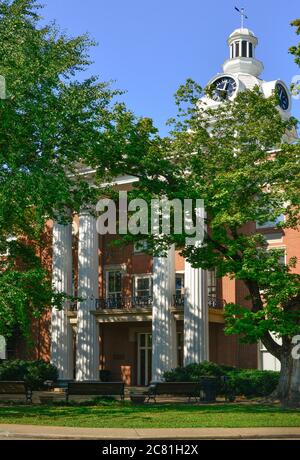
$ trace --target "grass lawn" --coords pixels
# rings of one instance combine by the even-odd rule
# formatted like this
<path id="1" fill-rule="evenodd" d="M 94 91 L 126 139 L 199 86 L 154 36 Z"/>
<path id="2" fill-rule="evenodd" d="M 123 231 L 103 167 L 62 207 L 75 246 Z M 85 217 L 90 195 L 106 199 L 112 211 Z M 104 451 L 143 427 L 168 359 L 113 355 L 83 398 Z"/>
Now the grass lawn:
<path id="1" fill-rule="evenodd" d="M 0 423 L 62 426 L 75 427 L 114 428 L 175 428 L 206 427 L 300 427 L 300 410 L 284 410 L 279 407 L 255 404 L 227 404 L 205 405 L 169 404 L 153 404 L 142 406 L 133 406 L 128 402 L 103 402 L 93 405 L 76 405 L 28 406 L 22 405 L 0 406 Z"/>

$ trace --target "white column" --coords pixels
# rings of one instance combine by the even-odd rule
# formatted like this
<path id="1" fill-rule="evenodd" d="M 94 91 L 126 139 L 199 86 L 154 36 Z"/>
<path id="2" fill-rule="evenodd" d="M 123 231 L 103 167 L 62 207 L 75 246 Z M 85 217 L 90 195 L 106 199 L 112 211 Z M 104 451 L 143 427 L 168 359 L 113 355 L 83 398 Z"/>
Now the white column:
<path id="1" fill-rule="evenodd" d="M 51 361 L 58 369 L 59 375 L 59 379 L 71 379 L 73 376 L 73 361 L 72 332 L 71 326 L 68 319 L 67 314 L 68 300 L 65 306 L 61 311 L 53 307 L 51 321 Z M 65 292 L 68 296 L 72 294 L 72 224 L 62 225 L 54 221 L 53 230 L 53 249 L 52 272 L 52 277 L 53 285 L 57 292 Z"/>
<path id="2" fill-rule="evenodd" d="M 207 292 L 207 271 L 200 269 L 195 269 L 185 260 L 185 294 L 184 317 L 184 365 L 187 365 L 191 363 L 199 363 L 206 360 L 209 360 L 209 316 Z"/>
<path id="3" fill-rule="evenodd" d="M 153 302 L 152 325 L 152 381 L 162 381 L 164 372 L 176 366 L 176 321 L 171 310 L 173 302 L 173 297 L 175 293 L 175 249 L 173 245 L 168 252 L 167 257 L 155 257 L 153 260 Z"/>
<path id="4" fill-rule="evenodd" d="M 79 220 L 79 234 L 78 257 L 78 296 L 82 301 L 78 302 L 77 321 L 77 336 L 76 359 L 76 379 L 80 381 L 93 380 L 99 380 L 99 326 L 94 315 L 90 312 L 95 309 L 95 300 L 98 296 L 98 268 L 99 264 L 98 253 L 98 236 L 96 228 L 96 219 L 87 210 L 80 213 Z"/>

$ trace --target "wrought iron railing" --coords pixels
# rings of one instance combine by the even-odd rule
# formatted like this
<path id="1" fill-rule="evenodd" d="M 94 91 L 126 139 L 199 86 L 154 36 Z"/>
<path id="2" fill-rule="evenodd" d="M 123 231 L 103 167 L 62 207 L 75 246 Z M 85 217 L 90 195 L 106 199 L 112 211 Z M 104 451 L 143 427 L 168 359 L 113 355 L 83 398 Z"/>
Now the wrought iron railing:
<path id="1" fill-rule="evenodd" d="M 69 302 L 69 308 L 68 306 L 69 311 L 74 312 L 76 312 L 78 307 L 77 306 L 77 301 L 71 301 L 73 302 Z"/>
<path id="2" fill-rule="evenodd" d="M 95 306 L 96 310 L 113 309 L 149 308 L 151 308 L 153 300 L 151 296 L 123 296 L 119 297 L 112 297 L 95 299 Z"/>
<path id="3" fill-rule="evenodd" d="M 216 297 L 212 296 L 208 296 L 208 307 L 214 309 L 223 310 L 226 304 L 226 301 L 223 299 Z"/>
<path id="4" fill-rule="evenodd" d="M 219 310 L 223 309 L 226 303 L 225 300 L 212 296 L 208 296 L 208 307 L 214 309 L 219 309 Z M 173 302 L 175 307 L 184 308 L 185 296 L 184 294 L 176 294 L 174 297 L 174 302 Z"/>
<path id="5" fill-rule="evenodd" d="M 117 297 L 111 297 L 105 298 L 91 299 L 94 309 L 99 311 L 104 310 L 110 310 L 119 309 L 124 310 L 144 308 L 152 308 L 153 302 L 153 296 L 119 296 Z M 223 310 L 226 303 L 223 299 L 217 298 L 219 297 L 208 296 L 208 307 L 214 309 Z M 184 308 L 185 296 L 182 294 L 177 294 L 173 296 L 173 306 L 179 308 Z M 72 312 L 76 312 L 78 307 L 76 301 L 69 303 L 69 310 Z"/>

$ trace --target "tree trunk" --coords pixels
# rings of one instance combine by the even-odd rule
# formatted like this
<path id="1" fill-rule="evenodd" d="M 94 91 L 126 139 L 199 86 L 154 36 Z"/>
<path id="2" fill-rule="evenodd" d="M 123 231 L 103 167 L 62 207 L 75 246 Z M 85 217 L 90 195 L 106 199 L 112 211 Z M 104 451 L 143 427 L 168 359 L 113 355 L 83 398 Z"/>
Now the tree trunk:
<path id="1" fill-rule="evenodd" d="M 289 346 L 288 349 L 282 350 L 281 357 L 281 367 L 280 378 L 278 386 L 276 392 L 278 398 L 281 402 L 283 406 L 288 407 L 300 407 L 300 359 L 293 359 L 291 352 L 291 348 Z"/>

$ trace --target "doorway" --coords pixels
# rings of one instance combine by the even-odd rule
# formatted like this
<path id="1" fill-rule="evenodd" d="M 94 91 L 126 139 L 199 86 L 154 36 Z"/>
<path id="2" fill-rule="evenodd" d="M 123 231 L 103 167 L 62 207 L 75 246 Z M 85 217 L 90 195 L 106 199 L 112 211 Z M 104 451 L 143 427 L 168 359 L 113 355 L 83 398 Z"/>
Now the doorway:
<path id="1" fill-rule="evenodd" d="M 139 333 L 138 336 L 138 385 L 144 386 L 148 386 L 151 381 L 152 371 L 152 333 Z"/>

